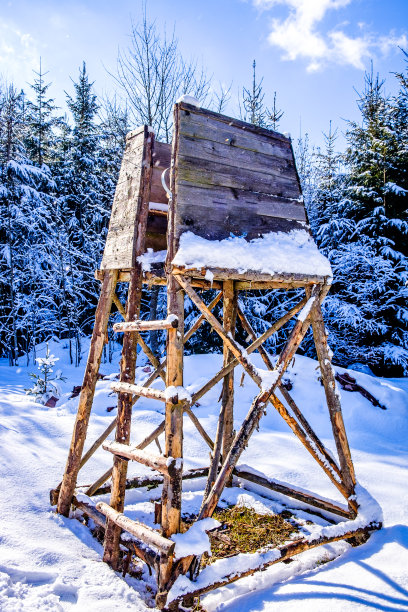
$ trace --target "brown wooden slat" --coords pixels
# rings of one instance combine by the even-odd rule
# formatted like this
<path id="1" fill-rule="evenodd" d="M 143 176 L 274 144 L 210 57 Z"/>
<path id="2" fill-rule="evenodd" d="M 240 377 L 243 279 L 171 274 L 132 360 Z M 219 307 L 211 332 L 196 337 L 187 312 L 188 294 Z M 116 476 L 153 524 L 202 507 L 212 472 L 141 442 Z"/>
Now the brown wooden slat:
<path id="1" fill-rule="evenodd" d="M 116 188 L 110 221 L 108 234 L 101 266 L 102 269 L 111 269 L 130 268 L 134 267 L 135 261 L 136 222 L 140 206 L 140 184 L 143 165 L 144 145 L 147 133 L 143 127 L 128 135 L 120 172 L 118 183 Z"/>
<path id="2" fill-rule="evenodd" d="M 230 128 L 242 128 L 248 135 L 255 134 L 258 139 L 264 137 L 269 141 L 272 139 L 277 142 L 282 143 L 282 146 L 286 146 L 290 145 L 290 139 L 286 136 L 278 132 L 257 126 L 257 125 L 248 123 L 241 120 L 220 114 L 207 109 L 202 109 L 182 102 L 177 105 L 179 110 L 191 115 L 193 119 L 197 117 L 205 117 L 210 123 L 214 122 L 218 129 L 222 128 L 224 124 Z"/>

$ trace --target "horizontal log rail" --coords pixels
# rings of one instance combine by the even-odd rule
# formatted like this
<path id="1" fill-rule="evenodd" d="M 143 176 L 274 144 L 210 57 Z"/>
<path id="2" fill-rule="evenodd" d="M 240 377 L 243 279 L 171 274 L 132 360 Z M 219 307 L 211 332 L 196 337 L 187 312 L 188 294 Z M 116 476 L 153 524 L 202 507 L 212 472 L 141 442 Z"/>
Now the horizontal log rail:
<path id="1" fill-rule="evenodd" d="M 303 287 L 307 285 L 326 284 L 330 281 L 330 277 L 319 275 L 307 275 L 299 273 L 287 273 L 275 274 L 263 273 L 255 271 L 247 270 L 241 273 L 236 269 L 219 268 L 211 267 L 210 269 L 216 281 L 232 280 L 241 281 L 248 283 L 251 281 L 258 282 L 286 284 L 294 288 L 299 287 Z M 184 266 L 178 266 L 172 265 L 172 275 L 180 275 L 197 279 L 205 276 L 208 270 L 208 267 L 198 268 L 188 268 Z"/>
<path id="2" fill-rule="evenodd" d="M 165 421 L 163 420 L 154 431 L 149 434 L 144 440 L 137 445 L 138 450 L 142 450 L 148 446 L 152 442 L 160 436 L 164 431 L 165 425 Z M 113 468 L 111 467 L 102 475 L 85 491 L 86 495 L 92 496 L 98 488 L 110 478 L 112 474 Z"/>
<path id="3" fill-rule="evenodd" d="M 158 471 L 168 477 L 174 478 L 182 469 L 183 461 L 172 457 L 164 457 L 160 455 L 155 455 L 144 450 L 140 450 L 135 446 L 124 444 L 117 442 L 108 442 L 103 445 L 103 449 L 117 456 L 139 462 L 144 465 Z"/>
<path id="4" fill-rule="evenodd" d="M 113 324 L 113 330 L 116 332 L 135 332 L 161 330 L 174 329 L 178 327 L 178 321 L 177 317 L 170 316 L 166 319 L 153 321 L 146 320 L 127 321 Z"/>
<path id="5" fill-rule="evenodd" d="M 139 539 L 133 539 L 131 540 L 120 538 L 120 544 L 132 552 L 148 565 L 156 569 L 160 560 L 160 555 L 146 544 Z M 74 497 L 72 502 L 75 508 L 77 508 L 85 516 L 93 520 L 95 524 L 105 530 L 106 526 L 106 519 L 104 515 L 92 505 L 78 500 Z"/>
<path id="6" fill-rule="evenodd" d="M 173 554 L 175 546 L 174 542 L 164 537 L 157 531 L 139 522 L 133 520 L 121 513 L 115 510 L 110 506 L 104 502 L 98 502 L 95 507 L 111 521 L 121 528 L 142 541 L 142 542 L 159 550 L 160 553 L 163 553 L 169 556 Z"/>
<path id="7" fill-rule="evenodd" d="M 111 385 L 111 389 L 116 392 L 121 393 L 125 393 L 133 395 L 141 396 L 149 399 L 153 399 L 165 402 L 169 400 L 166 396 L 165 392 L 160 390 L 130 383 L 120 382 L 113 382 Z M 169 398 L 173 403 L 177 403 L 176 398 Z"/>
<path id="8" fill-rule="evenodd" d="M 310 493 L 306 493 L 279 483 L 274 480 L 267 477 L 255 474 L 237 465 L 233 472 L 234 475 L 242 479 L 253 483 L 295 499 L 309 505 L 335 514 L 348 519 L 352 518 L 352 514 L 346 509 L 326 500 L 321 499 Z"/>
<path id="9" fill-rule="evenodd" d="M 326 537 L 321 537 L 312 541 L 305 539 L 294 541 L 286 545 L 281 546 L 276 549 L 280 554 L 279 558 L 273 559 L 259 564 L 257 567 L 242 571 L 234 571 L 230 574 L 220 578 L 216 581 L 212 580 L 210 584 L 200 587 L 185 594 L 167 603 L 168 610 L 176 610 L 178 604 L 182 604 L 189 605 L 194 599 L 203 595 L 213 590 L 227 585 L 240 579 L 254 574 L 255 572 L 262 571 L 275 564 L 291 558 L 296 555 L 319 546 L 332 543 L 337 541 L 351 539 L 357 537 L 367 539 L 371 531 L 381 528 L 376 524 L 370 524 L 367 527 L 349 531 L 341 535 Z M 229 558 L 231 568 L 235 564 L 234 560 L 235 556 Z"/>
<path id="10" fill-rule="evenodd" d="M 133 477 L 126 480 L 126 490 L 130 489 L 147 487 L 154 488 L 163 484 L 164 477 L 160 474 L 156 475 L 151 475 L 146 475 Z M 208 466 L 203 468 L 195 468 L 183 472 L 182 480 L 187 480 L 208 477 Z M 97 496 L 107 494 L 111 492 L 111 485 L 108 484 L 97 489 L 93 495 Z"/>

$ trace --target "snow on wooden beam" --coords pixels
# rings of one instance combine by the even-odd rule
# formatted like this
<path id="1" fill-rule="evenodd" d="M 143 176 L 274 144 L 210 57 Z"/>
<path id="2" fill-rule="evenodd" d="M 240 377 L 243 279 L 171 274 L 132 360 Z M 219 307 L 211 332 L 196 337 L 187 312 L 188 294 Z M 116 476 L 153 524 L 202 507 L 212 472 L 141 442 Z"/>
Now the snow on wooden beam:
<path id="1" fill-rule="evenodd" d="M 176 459 L 172 457 L 165 457 L 153 454 L 143 450 L 138 449 L 137 447 L 117 442 L 108 442 L 103 444 L 103 448 L 115 455 L 139 462 L 140 463 L 160 472 L 168 477 L 173 477 L 179 473 L 182 468 L 183 463 L 181 459 Z"/>
<path id="2" fill-rule="evenodd" d="M 178 327 L 178 321 L 177 317 L 171 315 L 164 320 L 150 321 L 143 321 L 139 320 L 135 321 L 128 321 L 114 324 L 112 329 L 116 332 L 136 332 L 145 331 L 160 330 L 173 329 Z"/>
<path id="3" fill-rule="evenodd" d="M 172 555 L 175 547 L 175 543 L 160 535 L 160 533 L 146 525 L 133 520 L 127 517 L 122 513 L 118 512 L 104 502 L 98 502 L 96 505 L 96 509 L 98 510 L 117 526 L 126 531 L 150 546 L 156 548 L 162 553 L 168 555 Z"/>

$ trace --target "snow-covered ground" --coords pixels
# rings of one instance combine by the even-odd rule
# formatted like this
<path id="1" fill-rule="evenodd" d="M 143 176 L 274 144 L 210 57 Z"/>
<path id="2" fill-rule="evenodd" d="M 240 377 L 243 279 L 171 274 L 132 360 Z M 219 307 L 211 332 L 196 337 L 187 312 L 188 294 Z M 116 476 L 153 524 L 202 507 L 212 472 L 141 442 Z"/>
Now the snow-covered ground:
<path id="1" fill-rule="evenodd" d="M 34 366 L 11 368 L 3 361 L 0 366 L 0 478 L 0 610 L 95 611 L 146 610 L 151 598 L 152 579 L 145 572 L 141 580 L 117 575 L 101 561 L 101 547 L 79 522 L 57 516 L 49 506 L 49 489 L 57 485 L 64 470 L 78 399 L 68 399 L 73 386 L 81 383 L 84 360 L 80 369 L 68 366 L 68 350 L 54 342 L 49 348 L 60 358 L 58 365 L 68 379 L 62 386 L 64 395 L 55 408 L 45 408 L 25 395 L 24 389 L 30 386 L 29 372 L 35 371 Z M 395 611 L 408 609 L 408 501 L 407 497 L 408 457 L 408 379 L 382 379 L 355 372 L 349 372 L 386 407 L 386 411 L 376 408 L 359 394 L 342 391 L 344 416 L 358 479 L 383 509 L 384 529 L 373 534 L 365 545 L 354 549 L 342 542 L 304 553 L 288 564 L 281 564 L 205 596 L 201 602 L 208 611 L 310 610 L 329 611 L 374 609 Z M 341 502 L 335 488 L 271 407 L 240 461 L 276 479 Z M 293 396 L 330 450 L 335 451 L 316 362 L 304 357 L 297 357 L 289 375 L 293 384 Z M 90 425 L 87 448 L 116 414 L 106 409 L 115 405 L 116 396 L 109 391 L 109 380 L 98 381 L 95 405 Z M 163 404 L 142 398 L 135 406 L 132 428 L 134 442 L 139 441 L 160 423 L 163 417 Z M 186 384 L 193 391 L 220 368 L 222 355 L 186 357 Z M 208 449 L 186 416 L 185 425 L 185 469 L 208 465 Z M 157 489 L 149 492 L 133 490 L 128 493 L 126 514 L 151 523 L 151 499 L 161 492 Z M 201 400 L 195 412 L 211 436 L 215 433 L 220 389 L 219 385 Z M 80 474 L 80 483 L 89 484 L 112 464 L 112 455 L 101 449 Z M 241 387 L 239 370 L 236 377 L 236 416 L 238 425 L 256 392 L 254 384 L 246 377 Z M 275 509 L 282 508 L 282 499 L 274 502 L 237 486 L 226 493 L 225 498 Z M 185 508 L 192 511 L 199 505 L 201 481 L 191 481 L 185 487 Z M 101 371 L 108 375 L 118 371 L 118 354 L 113 363 L 102 364 Z M 129 463 L 130 474 L 143 472 L 143 467 Z M 297 514 L 307 531 L 306 516 L 298 507 Z M 146 366 L 138 368 L 138 380 L 147 376 Z M 252 355 L 255 365 L 262 367 L 257 355 Z"/>

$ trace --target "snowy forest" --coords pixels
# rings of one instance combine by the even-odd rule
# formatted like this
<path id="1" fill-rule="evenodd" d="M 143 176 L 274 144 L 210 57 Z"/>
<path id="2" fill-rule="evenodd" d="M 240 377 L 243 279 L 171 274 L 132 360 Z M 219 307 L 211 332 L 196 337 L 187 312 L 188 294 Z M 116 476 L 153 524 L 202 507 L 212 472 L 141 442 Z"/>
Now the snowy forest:
<path id="1" fill-rule="evenodd" d="M 81 340 L 91 332 L 100 285 L 93 275 L 100 265 L 126 133 L 144 122 L 153 127 L 159 140 L 171 141 L 172 104 L 184 92 L 196 96 L 204 106 L 279 131 L 283 112 L 277 107 L 276 93 L 264 91 L 262 79 L 253 64 L 253 75 L 234 101 L 230 89 L 217 88 L 196 62 L 183 60 L 175 37 L 164 37 L 154 25 L 145 20 L 142 26 L 134 26 L 128 50 L 119 54 L 116 73 L 111 77 L 118 91 L 114 97 L 99 96 L 84 61 L 73 81 L 71 93 L 66 93 L 67 114 L 62 114 L 53 99 L 52 76 L 40 65 L 26 91 L 20 91 L 10 82 L 0 83 L 0 356 L 8 358 L 10 365 L 34 362 L 36 344 L 53 337 L 68 341 L 71 363 L 78 365 L 81 359 Z M 358 363 L 381 375 L 408 375 L 408 70 L 390 76 L 395 93 L 387 95 L 386 84 L 373 70 L 365 75 L 357 101 L 361 119 L 345 124 L 345 150 L 338 152 L 338 129 L 328 126 L 323 149 L 314 147 L 308 135 L 293 140 L 298 168 L 311 227 L 318 246 L 330 259 L 334 276 L 334 284 L 323 306 L 334 362 L 345 367 Z M 272 292 L 262 296 L 248 291 L 244 306 L 256 331 L 261 331 L 296 299 L 296 295 Z M 142 317 L 160 318 L 165 308 L 165 289 L 153 288 L 146 292 Z M 204 327 L 188 350 L 198 353 L 208 341 Z M 157 353 L 161 348 L 162 339 L 152 336 L 152 348 Z M 312 357 L 312 342 L 304 342 L 303 352 Z M 217 350 L 212 336 L 210 350 Z"/>

